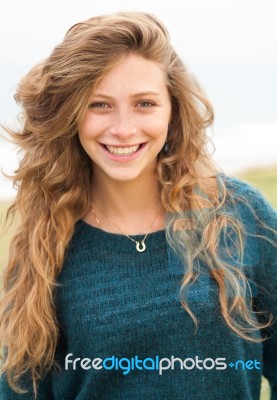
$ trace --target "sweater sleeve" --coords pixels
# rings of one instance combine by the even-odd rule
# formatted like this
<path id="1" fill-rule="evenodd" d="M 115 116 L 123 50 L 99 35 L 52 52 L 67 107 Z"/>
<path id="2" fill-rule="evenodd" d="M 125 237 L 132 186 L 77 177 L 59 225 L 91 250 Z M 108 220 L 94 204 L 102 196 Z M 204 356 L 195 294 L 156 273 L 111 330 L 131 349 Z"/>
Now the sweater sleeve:
<path id="1" fill-rule="evenodd" d="M 242 215 L 243 221 L 246 225 L 248 234 L 248 226 L 255 226 L 254 231 L 250 227 L 250 235 L 255 235 L 257 239 L 259 255 L 259 264 L 258 262 L 255 278 L 258 290 L 255 309 L 262 312 L 259 317 L 265 322 L 265 315 L 270 315 L 274 318 L 270 327 L 262 332 L 265 339 L 263 343 L 263 375 L 269 382 L 271 394 L 270 400 L 277 400 L 277 213 L 260 192 L 252 186 L 238 179 L 229 177 L 225 177 L 225 183 L 227 188 L 232 194 L 237 194 L 242 201 L 243 207 L 249 208 L 245 215 Z M 254 217 L 254 225 L 250 222 Z"/>
<path id="2" fill-rule="evenodd" d="M 265 226 L 259 225 L 258 229 L 260 254 L 260 262 L 258 274 L 258 287 L 260 288 L 258 298 L 258 309 L 272 315 L 273 319 L 273 323 L 265 332 L 266 339 L 263 343 L 263 374 L 269 383 L 271 391 L 271 400 L 277 400 L 277 214 L 270 205 L 259 192 L 255 197 L 255 211 L 258 217 Z"/>

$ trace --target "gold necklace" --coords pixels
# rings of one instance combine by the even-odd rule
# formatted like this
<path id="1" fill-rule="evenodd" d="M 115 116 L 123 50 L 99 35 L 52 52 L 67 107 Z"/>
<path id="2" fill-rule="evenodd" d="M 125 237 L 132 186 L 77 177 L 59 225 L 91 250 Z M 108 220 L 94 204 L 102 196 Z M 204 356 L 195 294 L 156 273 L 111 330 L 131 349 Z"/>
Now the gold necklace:
<path id="1" fill-rule="evenodd" d="M 128 235 L 122 232 L 121 228 L 117 225 L 113 219 L 111 218 L 97 205 L 97 206 L 108 219 L 119 231 L 119 232 L 125 236 L 130 240 L 135 243 L 136 243 L 136 250 L 139 252 L 143 252 L 146 250 L 146 246 L 145 241 L 149 234 L 159 214 L 162 209 L 162 205 L 159 209 L 153 220 L 149 230 L 150 231 L 146 233 L 144 237 L 141 241 L 138 241 L 134 239 Z M 91 206 L 91 210 L 99 227 L 101 227 L 101 224 L 98 218 L 92 205 Z"/>

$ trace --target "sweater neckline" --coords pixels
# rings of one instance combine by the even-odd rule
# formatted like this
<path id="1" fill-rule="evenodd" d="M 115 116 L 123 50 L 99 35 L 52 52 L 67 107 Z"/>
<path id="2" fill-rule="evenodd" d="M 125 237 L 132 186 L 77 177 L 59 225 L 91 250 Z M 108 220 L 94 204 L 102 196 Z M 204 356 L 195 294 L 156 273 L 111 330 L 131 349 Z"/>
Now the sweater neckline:
<path id="1" fill-rule="evenodd" d="M 126 237 L 126 235 L 119 233 L 114 233 L 106 231 L 98 227 L 96 227 L 88 223 L 82 219 L 80 219 L 77 223 L 77 227 L 79 227 L 82 229 L 84 229 L 89 232 L 104 235 L 109 236 L 114 238 L 118 237 L 118 238 L 122 237 Z M 162 234 L 165 234 L 165 229 L 160 229 L 160 230 L 149 232 L 148 237 L 152 237 L 159 236 Z M 138 240 L 143 239 L 146 234 L 147 233 L 141 233 L 143 234 L 131 235 L 127 235 L 134 239 Z"/>

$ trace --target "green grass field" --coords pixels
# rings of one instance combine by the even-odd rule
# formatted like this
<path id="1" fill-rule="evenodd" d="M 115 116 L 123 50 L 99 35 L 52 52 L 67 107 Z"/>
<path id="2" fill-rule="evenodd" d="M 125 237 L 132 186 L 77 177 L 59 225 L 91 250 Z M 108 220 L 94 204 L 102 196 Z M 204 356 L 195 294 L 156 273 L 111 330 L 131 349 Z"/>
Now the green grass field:
<path id="1" fill-rule="evenodd" d="M 239 177 L 247 181 L 259 189 L 269 201 L 276 210 L 277 208 L 277 167 L 271 169 L 257 170 L 249 171 L 242 174 Z M 10 241 L 12 234 L 12 229 L 10 229 L 8 233 L 0 236 L 0 260 L 1 262 L 0 271 L 5 262 L 7 258 L 8 250 L 8 245 Z M 261 400 L 269 400 L 269 390 L 267 381 L 264 378 L 262 383 Z M 0 203 L 0 221 L 2 221 L 4 215 L 10 203 Z M 1 225 L 2 228 L 2 222 Z"/>
<path id="2" fill-rule="evenodd" d="M 260 190 L 269 201 L 276 210 L 277 208 L 277 167 L 270 169 L 262 169 L 252 170 L 241 174 L 241 178 L 247 181 L 252 184 Z"/>

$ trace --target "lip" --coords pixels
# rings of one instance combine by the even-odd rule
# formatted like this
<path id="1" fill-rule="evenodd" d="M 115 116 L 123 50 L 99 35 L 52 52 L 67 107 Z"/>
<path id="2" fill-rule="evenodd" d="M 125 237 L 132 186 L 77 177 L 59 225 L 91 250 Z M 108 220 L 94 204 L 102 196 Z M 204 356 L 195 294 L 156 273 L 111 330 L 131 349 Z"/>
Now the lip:
<path id="1" fill-rule="evenodd" d="M 105 146 L 120 147 L 124 148 L 126 147 L 130 147 L 144 144 L 145 143 L 147 142 L 139 142 L 141 143 L 128 144 L 130 143 L 126 144 L 127 143 L 123 144 L 121 144 L 115 143 L 117 144 L 104 143 L 100 143 L 100 145 Z"/>
<path id="2" fill-rule="evenodd" d="M 123 163 L 131 161 L 137 158 L 144 149 L 147 146 L 148 142 L 142 142 L 144 143 L 128 144 L 106 144 L 100 143 L 100 147 L 105 155 L 111 160 Z M 120 156 L 113 155 L 113 154 L 109 152 L 105 146 L 109 145 L 108 146 L 118 147 L 122 147 L 122 148 L 135 146 L 140 145 L 139 149 L 134 153 L 130 155 Z"/>

